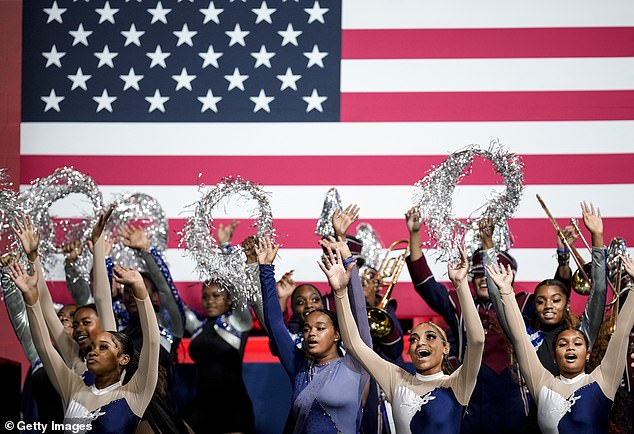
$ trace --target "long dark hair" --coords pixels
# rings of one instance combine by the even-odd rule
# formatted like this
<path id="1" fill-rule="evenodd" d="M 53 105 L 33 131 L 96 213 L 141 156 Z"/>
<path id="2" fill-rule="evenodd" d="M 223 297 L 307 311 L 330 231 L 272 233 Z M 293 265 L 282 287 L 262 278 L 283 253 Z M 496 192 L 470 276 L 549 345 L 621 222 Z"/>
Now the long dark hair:
<path id="1" fill-rule="evenodd" d="M 123 367 L 125 370 L 125 375 L 122 384 L 127 384 L 131 379 L 138 368 L 139 356 L 139 352 L 135 351 L 133 341 L 127 334 L 120 332 L 108 331 L 119 344 L 120 348 L 119 355 L 126 354 L 129 358 L 129 362 Z"/>

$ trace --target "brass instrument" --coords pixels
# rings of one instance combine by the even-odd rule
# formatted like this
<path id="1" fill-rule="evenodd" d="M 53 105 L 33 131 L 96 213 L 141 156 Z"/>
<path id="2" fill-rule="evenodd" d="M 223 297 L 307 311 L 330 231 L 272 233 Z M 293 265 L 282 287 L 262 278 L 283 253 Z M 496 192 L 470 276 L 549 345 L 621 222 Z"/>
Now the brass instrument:
<path id="1" fill-rule="evenodd" d="M 589 276 L 591 269 L 591 262 L 585 262 L 575 247 L 568 242 L 565 236 L 544 202 L 538 194 L 536 194 L 537 199 L 549 218 L 557 233 L 562 242 L 570 252 L 578 268 L 572 277 L 571 284 L 574 291 L 582 295 L 588 295 L 591 290 L 591 280 Z M 583 237 L 576 224 L 576 222 L 571 221 L 579 233 L 583 240 Z M 584 243 L 591 250 L 584 238 Z"/>
<path id="2" fill-rule="evenodd" d="M 383 296 L 377 307 L 371 307 L 367 309 L 370 332 L 373 337 L 380 338 L 387 336 L 393 331 L 394 327 L 393 321 L 386 310 L 387 304 L 389 303 L 391 294 L 405 263 L 405 259 L 409 250 L 409 240 L 397 240 L 388 247 L 374 278 L 378 285 L 386 288 Z M 399 255 L 391 256 L 392 252 L 396 250 L 404 250 Z M 405 244 L 405 247 L 395 248 L 401 244 Z"/>
<path id="3" fill-rule="evenodd" d="M 624 238 L 616 238 L 612 240 L 608 248 L 607 265 L 608 280 L 613 292 L 613 297 L 610 303 L 607 304 L 607 309 L 611 309 L 608 332 L 611 336 L 614 333 L 618 316 L 620 296 L 628 291 L 631 287 L 633 283 L 631 278 L 628 273 L 624 272 L 621 257 L 621 255 L 627 255 L 628 253 Z"/>

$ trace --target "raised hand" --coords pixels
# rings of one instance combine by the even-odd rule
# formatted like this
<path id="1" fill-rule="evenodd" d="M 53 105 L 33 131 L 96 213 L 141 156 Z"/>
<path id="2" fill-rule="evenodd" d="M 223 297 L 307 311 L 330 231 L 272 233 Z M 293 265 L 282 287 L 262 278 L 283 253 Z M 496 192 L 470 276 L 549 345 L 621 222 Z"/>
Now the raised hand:
<path id="1" fill-rule="evenodd" d="M 269 237 L 265 237 L 260 239 L 258 244 L 255 245 L 255 252 L 256 252 L 259 264 L 272 264 L 276 256 L 277 252 L 279 248 L 279 245 L 273 243 L 273 241 Z"/>
<path id="2" fill-rule="evenodd" d="M 19 262 L 20 261 L 14 261 L 9 268 L 9 275 L 11 279 L 22 293 L 27 304 L 32 305 L 37 301 L 37 285 L 39 278 L 36 267 L 33 267 L 33 275 L 29 275 Z"/>
<path id="3" fill-rule="evenodd" d="M 255 263 L 259 261 L 255 250 L 257 239 L 255 235 L 250 235 L 242 241 L 242 247 L 247 257 L 247 264 Z"/>
<path id="4" fill-rule="evenodd" d="M 420 213 L 415 207 L 411 207 L 405 214 L 405 218 L 409 233 L 416 233 L 420 231 L 422 223 Z"/>
<path id="5" fill-rule="evenodd" d="M 101 211 L 94 226 L 92 230 L 91 236 L 91 240 L 94 245 L 102 234 L 106 224 L 111 215 L 114 210 L 116 205 L 112 204 L 105 213 Z"/>
<path id="6" fill-rule="evenodd" d="M 358 219 L 359 215 L 359 208 L 356 204 L 352 204 L 347 206 L 345 210 L 336 210 L 332 218 L 332 224 L 335 231 L 335 235 L 338 237 L 345 237 L 350 226 Z"/>
<path id="7" fill-rule="evenodd" d="M 457 289 L 467 276 L 469 267 L 469 262 L 467 256 L 466 250 L 464 245 L 459 246 L 460 260 L 457 264 L 453 265 L 450 263 L 447 264 L 448 270 L 448 275 L 453 284 Z"/>
<path id="8" fill-rule="evenodd" d="M 133 225 L 127 225 L 120 228 L 118 232 L 119 235 L 123 244 L 128 247 L 139 250 L 143 250 L 147 251 L 151 248 L 151 244 L 144 230 L 144 229 L 132 226 Z"/>
<path id="9" fill-rule="evenodd" d="M 143 285 L 143 279 L 140 273 L 135 269 L 126 267 L 118 266 L 118 265 L 113 267 L 114 275 L 115 280 L 120 283 L 126 285 L 131 285 L 139 283 Z"/>
<path id="10" fill-rule="evenodd" d="M 0 256 L 0 266 L 3 267 L 9 267 L 16 259 L 16 253 L 14 252 L 9 252 Z"/>
<path id="11" fill-rule="evenodd" d="M 65 244 L 64 243 L 63 250 L 65 256 L 65 260 L 70 263 L 74 263 L 81 255 L 83 251 L 83 246 L 80 240 L 78 239 Z"/>
<path id="12" fill-rule="evenodd" d="M 318 243 L 323 249 L 328 250 L 339 250 L 341 254 L 344 258 L 350 257 L 351 253 L 348 246 L 346 240 L 345 242 L 345 237 L 339 237 L 335 240 L 332 236 L 318 240 Z"/>
<path id="13" fill-rule="evenodd" d="M 634 278 L 634 262 L 631 257 L 630 255 L 620 255 L 621 260 L 625 270 L 631 278 Z"/>
<path id="14" fill-rule="evenodd" d="M 478 225 L 481 244 L 481 248 L 486 250 L 494 247 L 493 242 L 494 223 L 492 218 L 487 217 L 479 220 Z"/>
<path id="15" fill-rule="evenodd" d="M 576 240 L 580 236 L 576 229 L 573 225 L 568 225 L 563 228 L 562 232 L 568 244 L 568 245 L 572 246 Z M 564 250 L 567 248 L 564 244 L 559 236 L 557 238 L 557 245 L 559 250 Z"/>
<path id="16" fill-rule="evenodd" d="M 297 285 L 296 284 L 292 277 L 294 269 L 285 273 L 282 277 L 277 283 L 277 290 L 278 298 L 286 300 L 291 296 Z"/>
<path id="17" fill-rule="evenodd" d="M 500 266 L 497 264 L 491 264 L 486 266 L 486 268 L 488 275 L 494 282 L 499 289 L 501 294 L 506 294 L 513 291 L 512 285 L 514 277 L 513 271 L 510 265 L 505 266 Z"/>
<path id="18" fill-rule="evenodd" d="M 599 247 L 603 247 L 603 223 L 600 210 L 597 206 L 596 210 L 592 203 L 587 202 L 583 201 L 585 202 L 581 202 L 581 207 L 584 224 L 591 233 L 593 241 L 593 246 Z M 600 237 L 600 244 L 597 245 L 597 242 L 595 242 L 595 238 L 597 238 Z"/>
<path id="19" fill-rule="evenodd" d="M 19 239 L 30 262 L 34 262 L 38 255 L 38 246 L 40 239 L 40 235 L 39 231 L 35 229 L 30 215 L 22 214 L 21 219 L 16 219 L 12 228 L 16 235 Z"/>
<path id="20" fill-rule="evenodd" d="M 344 268 L 342 256 L 340 251 L 336 250 L 334 254 L 332 249 L 328 249 L 327 253 L 322 256 L 322 262 L 317 263 L 326 276 L 332 289 L 338 294 L 340 295 L 347 290 L 347 286 L 351 276 L 352 270 L 354 266 L 354 262 L 350 264 L 347 269 Z"/>
<path id="21" fill-rule="evenodd" d="M 233 234 L 236 228 L 240 222 L 235 220 L 234 219 L 231 223 L 225 226 L 219 224 L 217 231 L 217 240 L 219 245 L 230 243 Z"/>

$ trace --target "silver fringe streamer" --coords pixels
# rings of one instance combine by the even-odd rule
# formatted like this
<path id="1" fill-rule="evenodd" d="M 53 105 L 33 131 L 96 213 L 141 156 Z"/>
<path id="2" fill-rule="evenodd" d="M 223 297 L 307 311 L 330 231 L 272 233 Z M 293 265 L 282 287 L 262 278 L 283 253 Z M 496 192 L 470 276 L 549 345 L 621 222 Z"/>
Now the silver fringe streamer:
<path id="1" fill-rule="evenodd" d="M 255 299 L 258 289 L 250 280 L 246 271 L 246 255 L 240 246 L 233 246 L 231 253 L 223 253 L 211 233 L 215 231 L 212 212 L 225 199 L 236 196 L 243 200 L 253 200 L 257 201 L 257 207 L 253 212 L 258 238 L 276 235 L 272 226 L 272 215 L 268 195 L 261 186 L 239 177 L 225 177 L 214 187 L 206 191 L 203 195 L 195 204 L 194 215 L 188 218 L 186 223 L 181 233 L 180 246 L 185 248 L 188 255 L 195 260 L 200 279 L 206 282 L 216 282 L 223 288 L 230 292 L 234 305 L 250 306 Z"/>
<path id="2" fill-rule="evenodd" d="M 38 358 L 37 352 L 34 346 L 30 332 L 23 296 L 9 276 L 8 269 L 4 267 L 16 259 L 28 270 L 29 266 L 25 255 L 11 227 L 16 218 L 21 217 L 22 211 L 18 201 L 18 194 L 11 188 L 13 184 L 8 181 L 7 168 L 0 168 L 0 236 L 2 249 L 0 263 L 0 285 L 2 289 L 2 297 L 5 303 L 10 321 L 15 333 L 23 348 L 25 354 L 31 365 L 35 364 Z"/>
<path id="3" fill-rule="evenodd" d="M 377 234 L 369 223 L 362 223 L 358 225 L 355 237 L 362 242 L 361 256 L 364 260 L 366 265 L 376 269 L 379 267 L 381 260 L 385 253 L 385 249 Z"/>
<path id="4" fill-rule="evenodd" d="M 429 230 L 430 240 L 438 250 L 438 260 L 455 262 L 459 259 L 458 246 L 464 241 L 468 241 L 468 254 L 471 255 L 479 247 L 478 222 L 481 218 L 491 217 L 495 225 L 494 238 L 495 247 L 497 251 L 509 249 L 508 229 L 505 223 L 513 214 L 521 199 L 523 187 L 523 164 L 518 156 L 507 151 L 497 140 L 492 140 L 487 149 L 481 149 L 476 145 L 471 145 L 464 150 L 453 153 L 438 167 L 433 167 L 428 174 L 414 185 L 414 201 Z M 502 176 L 506 189 L 502 194 L 492 193 L 492 198 L 481 208 L 478 216 L 469 218 L 463 223 L 454 217 L 452 207 L 452 196 L 455 188 L 463 178 L 471 173 L 474 155 L 488 159 L 493 163 L 496 173 Z"/>
<path id="5" fill-rule="evenodd" d="M 100 212 L 104 207 L 102 194 L 91 177 L 69 167 L 57 168 L 50 176 L 32 181 L 30 188 L 22 193 L 19 198 L 20 203 L 25 211 L 30 214 L 34 224 L 39 230 L 41 235 L 38 251 L 44 267 L 47 272 L 51 272 L 59 259 L 56 254 L 62 253 L 63 244 L 79 239 L 83 245 L 90 237 L 92 229 Z M 65 219 L 55 221 L 49 213 L 50 205 L 72 193 L 77 193 L 86 196 L 92 204 L 91 215 L 83 215 L 79 222 Z M 86 249 L 74 264 L 85 280 L 89 281 L 89 275 L 92 263 L 92 256 Z M 56 234 L 59 230 L 63 232 L 63 238 L 61 243 L 56 242 Z"/>
<path id="6" fill-rule="evenodd" d="M 332 217 L 336 210 L 342 210 L 342 205 L 340 195 L 335 187 L 331 187 L 328 191 L 325 198 L 321 214 L 317 222 L 315 233 L 323 237 L 334 236 L 335 232 L 332 223 Z"/>
<path id="7" fill-rule="evenodd" d="M 114 241 L 111 256 L 114 264 L 134 268 L 140 271 L 146 271 L 146 266 L 138 251 L 125 246 L 118 235 L 118 230 L 122 227 L 132 223 L 143 228 L 150 243 L 160 252 L 164 252 L 167 246 L 168 234 L 168 221 L 165 213 L 159 202 L 153 197 L 143 193 L 128 193 L 117 196 L 113 202 L 116 206 L 107 224 L 106 232 Z"/>
<path id="8" fill-rule="evenodd" d="M 13 184 L 8 181 L 8 169 L 4 168 L 0 168 L 0 244 L 2 251 L 0 254 L 10 252 L 17 252 L 20 248 L 20 244 L 11 227 L 14 221 L 22 215 L 22 209 L 18 200 L 18 195 L 16 191 L 12 189 Z"/>

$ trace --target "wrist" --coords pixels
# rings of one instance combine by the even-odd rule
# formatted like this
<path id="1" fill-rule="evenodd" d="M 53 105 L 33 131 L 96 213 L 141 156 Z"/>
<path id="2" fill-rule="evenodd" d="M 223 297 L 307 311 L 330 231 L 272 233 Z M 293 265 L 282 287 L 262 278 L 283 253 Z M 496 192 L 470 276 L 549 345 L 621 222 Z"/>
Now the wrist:
<path id="1" fill-rule="evenodd" d="M 334 288 L 334 287 L 332 288 L 334 293 L 337 298 L 342 299 L 345 297 L 347 289 L 346 287 L 342 288 Z"/>
<path id="2" fill-rule="evenodd" d="M 23 298 L 27 306 L 32 306 L 36 304 L 38 300 L 38 294 L 37 289 L 33 289 L 29 288 L 27 291 L 23 292 Z"/>
<path id="3" fill-rule="evenodd" d="M 604 245 L 604 239 L 603 232 L 597 232 L 596 234 L 594 233 L 591 234 L 593 247 L 603 247 Z"/>
<path id="4" fill-rule="evenodd" d="M 37 260 L 38 256 L 38 252 L 36 251 L 34 252 L 27 253 L 27 259 L 28 259 L 30 263 L 34 263 Z"/>
<path id="5" fill-rule="evenodd" d="M 509 287 L 502 287 L 499 289 L 499 293 L 502 295 L 509 295 L 514 293 L 513 287 L 511 286 L 507 286 Z"/>
<path id="6" fill-rule="evenodd" d="M 455 289 L 459 288 L 462 283 L 464 279 L 450 279 Z"/>
<path id="7" fill-rule="evenodd" d="M 567 249 L 557 249 L 557 257 L 558 263 L 560 266 L 564 266 L 568 264 L 569 263 L 570 255 L 570 251 Z"/>

